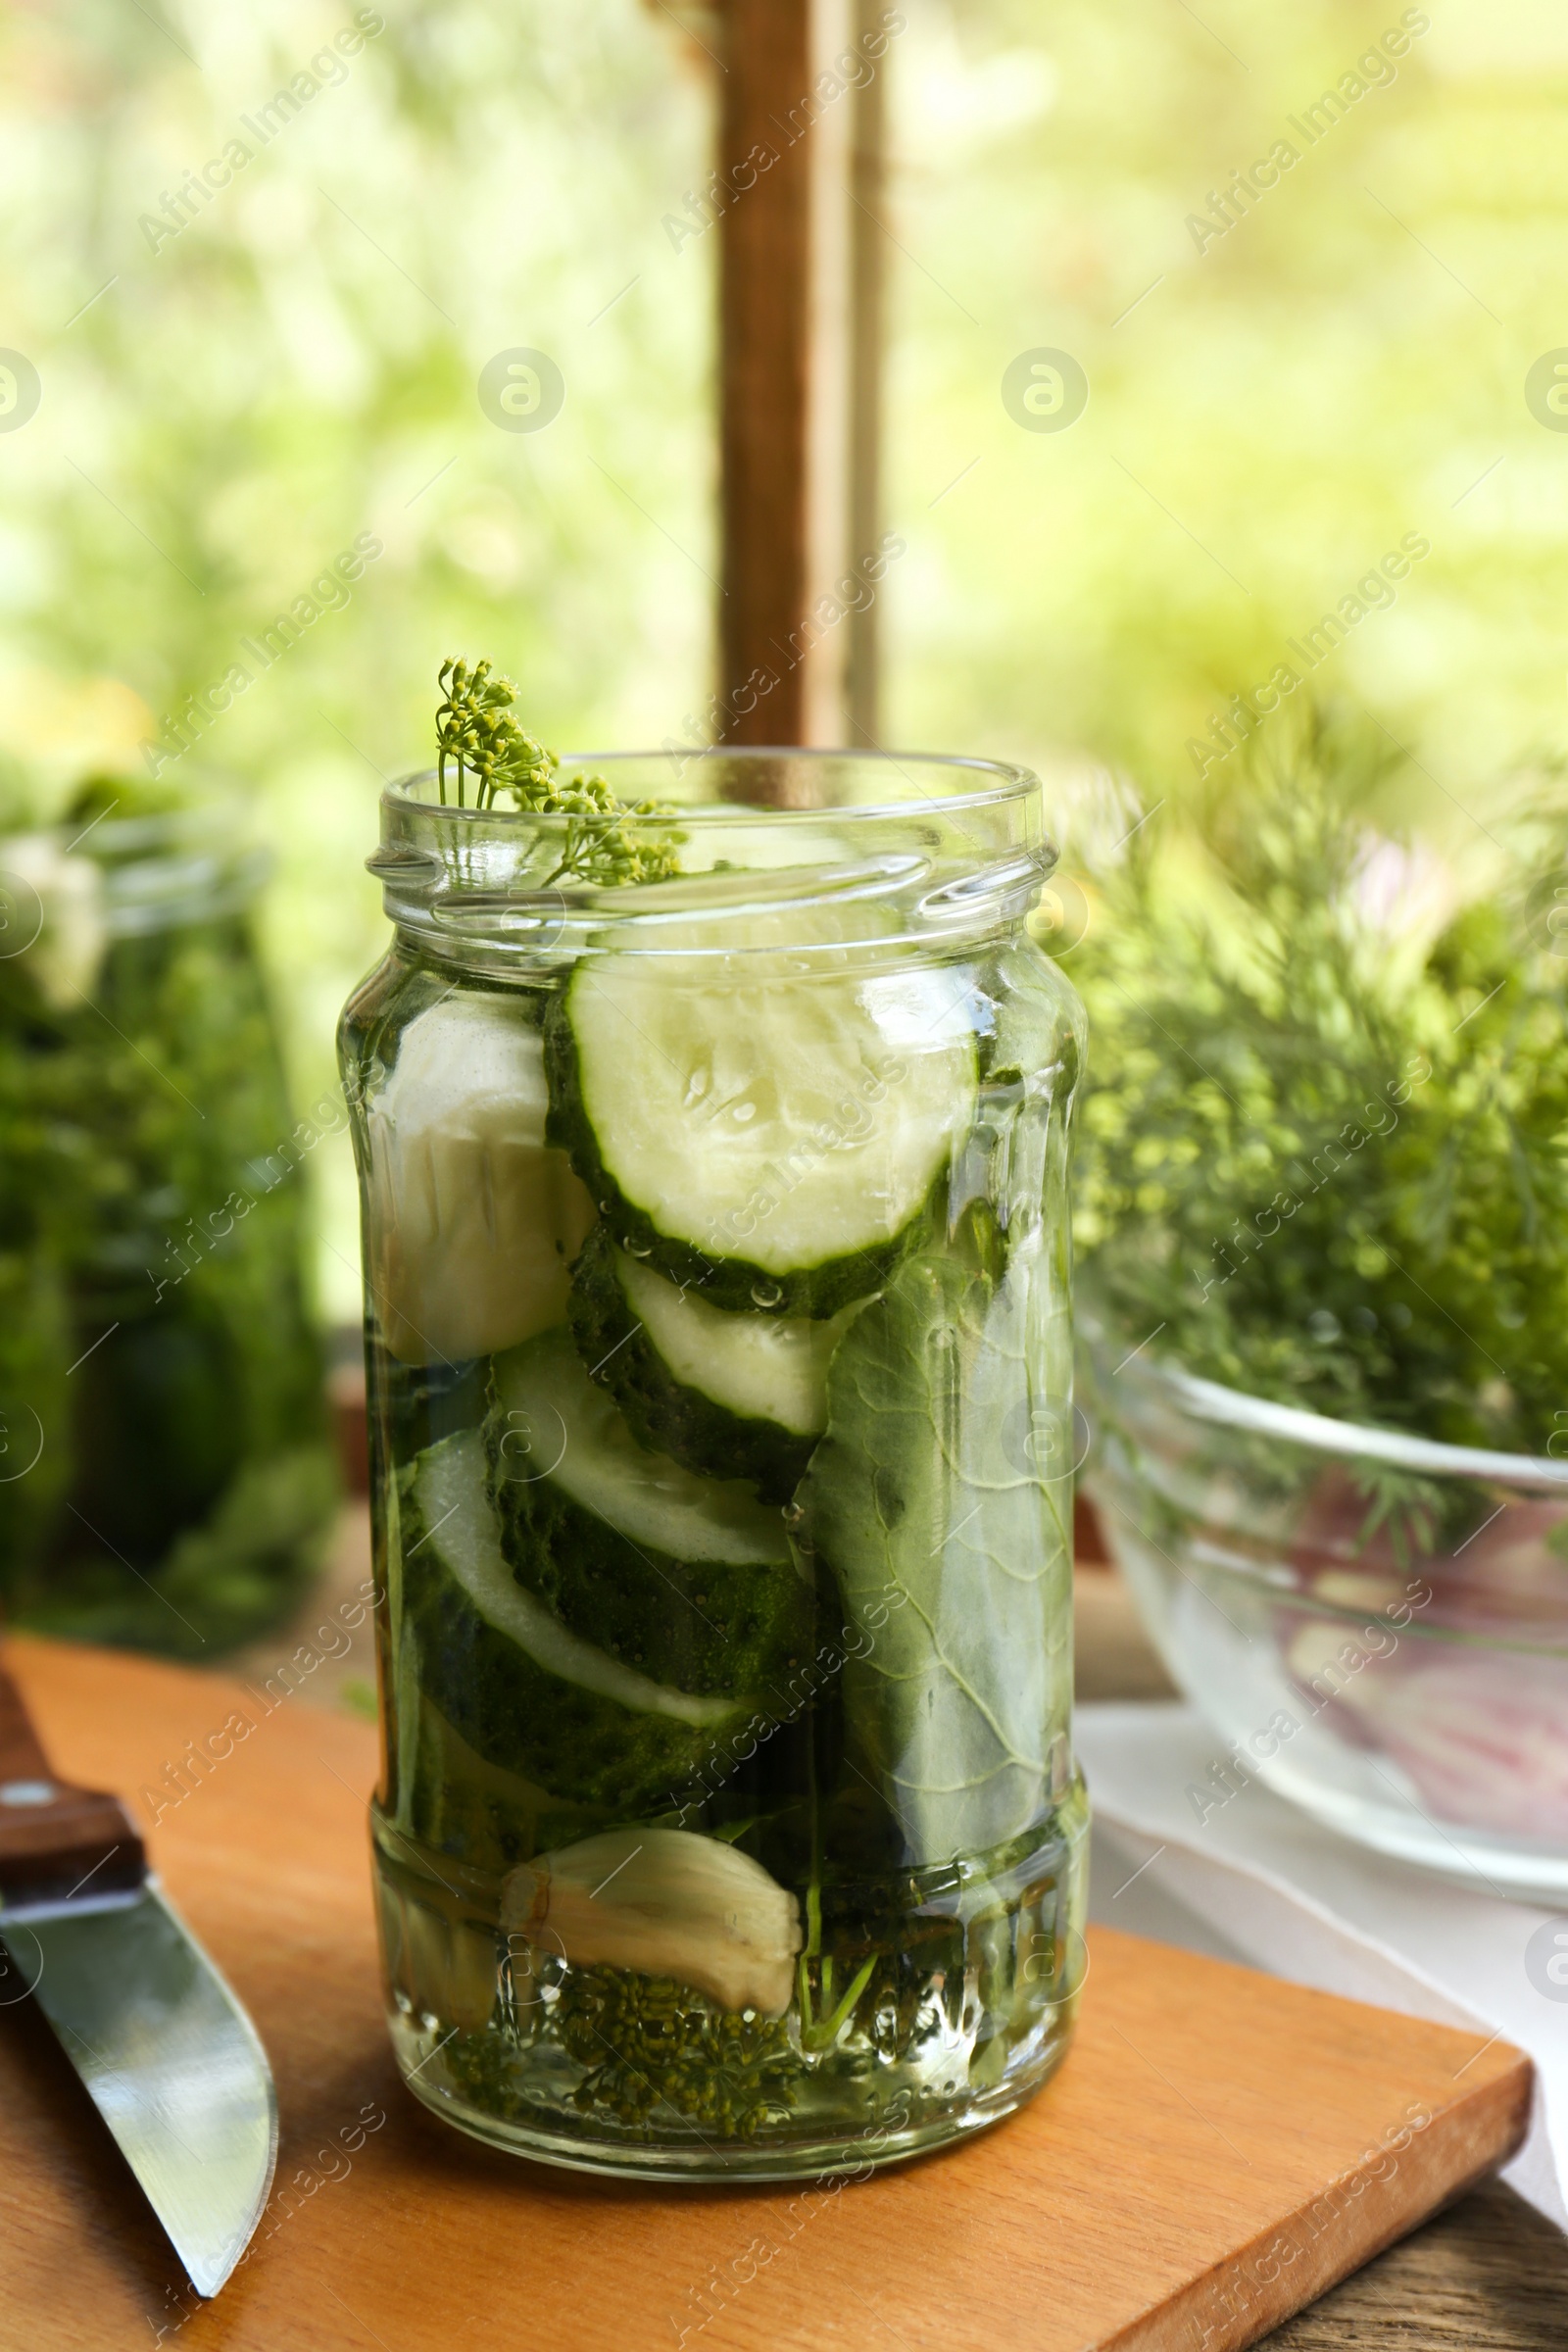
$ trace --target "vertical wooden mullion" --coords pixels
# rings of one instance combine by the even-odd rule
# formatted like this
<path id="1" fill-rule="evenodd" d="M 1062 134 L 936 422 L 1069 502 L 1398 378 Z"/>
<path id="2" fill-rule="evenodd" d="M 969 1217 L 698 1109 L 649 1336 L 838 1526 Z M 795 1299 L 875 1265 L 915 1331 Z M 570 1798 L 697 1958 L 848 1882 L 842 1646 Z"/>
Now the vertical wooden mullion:
<path id="1" fill-rule="evenodd" d="M 811 135 L 789 141 L 788 115 L 810 88 L 812 0 L 730 0 L 726 73 L 722 78 L 720 173 L 744 175 L 758 150 L 777 157 L 724 211 L 720 274 L 722 540 L 719 691 L 731 742 L 805 742 L 806 664 L 790 665 L 789 645 L 806 610 L 810 553 Z M 760 671 L 777 680 L 765 693 L 747 685 Z"/>
<path id="2" fill-rule="evenodd" d="M 881 396 L 885 320 L 885 66 L 879 65 L 871 79 L 854 91 L 849 180 L 850 322 L 848 410 L 847 555 L 851 564 L 863 565 L 878 548 L 882 529 Z M 845 691 L 846 742 L 875 747 L 880 733 L 880 603 L 853 608 L 845 624 L 848 634 Z M 878 21 L 879 0 L 855 0 L 855 30 L 862 43 Z"/>
<path id="3" fill-rule="evenodd" d="M 853 91 L 827 100 L 808 136 L 811 204 L 808 227 L 807 574 L 800 641 L 809 643 L 800 666 L 805 676 L 801 741 L 837 744 L 845 740 L 844 690 L 849 655 L 849 629 L 843 620 L 826 625 L 813 608 L 844 572 L 849 507 L 849 390 L 852 335 L 849 186 L 854 123 Z M 810 36 L 812 81 L 847 50 L 853 35 L 855 0 L 811 0 Z"/>
<path id="4" fill-rule="evenodd" d="M 823 79 L 875 21 L 867 0 L 728 0 L 726 61 L 720 107 L 722 566 L 719 695 L 727 741 L 803 745 L 876 738 L 875 607 L 857 611 L 834 591 L 850 569 L 875 553 L 879 528 L 876 452 L 881 331 L 881 67 L 858 87 Z"/>

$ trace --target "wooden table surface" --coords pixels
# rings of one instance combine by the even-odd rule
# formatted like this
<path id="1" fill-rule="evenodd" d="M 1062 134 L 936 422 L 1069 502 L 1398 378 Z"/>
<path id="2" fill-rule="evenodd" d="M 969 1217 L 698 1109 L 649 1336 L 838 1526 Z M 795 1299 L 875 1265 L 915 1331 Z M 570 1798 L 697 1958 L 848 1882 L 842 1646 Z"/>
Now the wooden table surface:
<path id="1" fill-rule="evenodd" d="M 613 2183 L 527 2165 L 458 2138 L 398 2086 L 380 1999 L 364 1809 L 377 1756 L 372 1726 L 232 1679 L 70 1645 L 18 1640 L 5 1647 L 48 1753 L 84 1786 L 149 1790 L 169 1757 L 200 1753 L 215 1723 L 250 1726 L 154 1827 L 152 1849 L 172 1899 L 246 2003 L 273 2064 L 280 2127 L 277 2178 L 247 2258 L 216 2303 L 200 2305 L 138 2201 L 103 2131 L 80 2131 L 80 2088 L 27 2002 L 0 2010 L 0 2348 L 30 2352 L 124 2352 L 178 2332 L 183 2352 L 647 2352 L 704 2337 L 703 2352 L 840 2352 L 889 2342 L 909 2352 L 1235 2352 L 1497 2161 L 1524 2132 L 1530 2063 L 1498 2037 L 1396 2016 L 1098 1925 L 1087 1941 L 1085 1997 L 1069 2063 L 1044 2095 L 974 2144 L 839 2190 L 780 2182 Z"/>
<path id="2" fill-rule="evenodd" d="M 1264 2339 L 1271 2352 L 1563 2352 L 1568 2343 L 1568 2240 L 1509 2189 L 1494 2181 L 1471 2193 Z M 1081 1567 L 1078 1579 L 1078 1693 L 1083 1700 L 1167 1697 L 1174 1694 L 1120 1580 L 1110 1570 Z"/>
<path id="3" fill-rule="evenodd" d="M 1471 2193 L 1264 2339 L 1273 2352 L 1564 2352 L 1568 2344 L 1568 2241 L 1508 2188 L 1494 2181 Z M 1083 1700 L 1159 1698 L 1174 1694 L 1122 1583 L 1112 1571 L 1093 1564 L 1079 1567 L 1077 1611 L 1078 1693 Z M 363 1507 L 348 1515 L 327 1581 L 300 1621 L 306 1635 L 336 1595 L 353 1591 L 368 1568 L 368 1522 Z M 361 1712 L 369 1702 L 368 1662 L 357 1642 L 345 1656 L 326 1664 L 306 1688 L 309 1699 Z M 264 1647 L 270 1658 L 286 1653 L 287 1640 L 276 1635 Z"/>

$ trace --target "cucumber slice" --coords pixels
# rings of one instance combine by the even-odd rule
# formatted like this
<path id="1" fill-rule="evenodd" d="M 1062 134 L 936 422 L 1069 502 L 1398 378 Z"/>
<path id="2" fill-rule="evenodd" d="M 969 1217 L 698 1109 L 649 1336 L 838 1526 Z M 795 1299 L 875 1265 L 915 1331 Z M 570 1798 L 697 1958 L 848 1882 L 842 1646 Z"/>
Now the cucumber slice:
<path id="1" fill-rule="evenodd" d="M 747 1483 L 700 1478 L 639 1446 L 612 1399 L 589 1376 L 564 1327 L 497 1359 L 492 1371 L 500 1420 L 513 1433 L 507 1460 L 498 1471 L 498 1484 L 519 1488 L 546 1482 L 637 1545 L 688 1560 L 775 1565 L 790 1563 L 790 1551 L 781 1515 L 761 1505 Z M 549 1446 L 555 1458 L 539 1460 L 540 1449 Z"/>
<path id="2" fill-rule="evenodd" d="M 564 1329 L 514 1350 L 494 1365 L 495 1403 L 485 1433 L 508 1557 L 517 1577 L 568 1626 L 628 1666 L 701 1694 L 756 1690 L 797 1661 L 810 1643 L 811 1596 L 793 1565 L 782 1515 L 763 1507 L 744 1481 L 703 1478 L 639 1445 L 610 1396 L 590 1380 Z"/>
<path id="3" fill-rule="evenodd" d="M 629 1255 L 616 1250 L 616 1276 L 631 1312 L 641 1323 L 676 1380 L 740 1417 L 773 1424 L 800 1438 L 814 1438 L 826 1427 L 826 1373 L 840 1335 L 857 1310 L 852 1306 L 826 1322 L 750 1312 L 727 1313 L 710 1304 L 698 1291 L 675 1287 Z"/>
<path id="4" fill-rule="evenodd" d="M 854 1305 L 827 1321 L 718 1310 L 694 1288 L 679 1288 L 616 1247 L 607 1223 L 598 1224 L 573 1268 L 570 1316 L 578 1350 L 590 1373 L 609 1390 L 637 1438 L 693 1471 L 750 1479 L 768 1502 L 788 1502 L 826 1422 L 826 1370 L 843 1330 L 858 1309 Z"/>
<path id="5" fill-rule="evenodd" d="M 487 1490 L 486 1453 L 478 1432 L 465 1431 L 429 1446 L 417 1457 L 403 1497 L 403 1604 L 417 1650 L 419 1685 L 427 1701 L 477 1754 L 566 1801 L 636 1810 L 663 1797 L 714 1752 L 746 1702 L 694 1695 L 636 1672 L 568 1629 L 516 1581 L 502 1548 L 500 1528 Z"/>
<path id="6" fill-rule="evenodd" d="M 677 1282 L 697 1282 L 715 1308 L 827 1317 L 875 1288 L 924 1229 L 926 1208 L 972 1115 L 977 1084 L 976 1050 L 960 972 L 916 964 L 853 969 L 843 955 L 825 970 L 772 949 L 749 956 L 608 953 L 581 959 L 545 1022 L 551 1127 L 621 1242 Z"/>
<path id="7" fill-rule="evenodd" d="M 546 1143 L 547 1099 L 543 1047 L 534 1007 L 519 999 L 458 990 L 421 1012 L 403 1033 L 390 1077 L 368 1107 L 370 1282 L 382 1337 L 392 1354 L 407 1363 L 459 1362 L 512 1346 L 559 1322 L 566 1310 L 567 1269 L 593 1219 L 592 1205 L 563 1152 Z"/>

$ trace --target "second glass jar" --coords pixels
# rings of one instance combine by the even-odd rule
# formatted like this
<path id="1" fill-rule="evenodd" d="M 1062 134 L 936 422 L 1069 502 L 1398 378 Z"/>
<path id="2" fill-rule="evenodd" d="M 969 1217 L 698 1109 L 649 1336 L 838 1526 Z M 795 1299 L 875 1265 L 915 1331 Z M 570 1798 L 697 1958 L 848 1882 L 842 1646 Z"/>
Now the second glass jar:
<path id="1" fill-rule="evenodd" d="M 302 1602 L 319 1567 L 339 1498 L 322 1396 L 322 1359 L 306 1301 L 305 1158 L 344 1118 L 336 1101 L 295 1120 L 255 933 L 255 903 L 270 860 L 244 841 L 230 797 L 181 798 L 166 786 L 105 777 L 84 784 L 62 826 L 0 840 L 0 1601 L 10 1622 L 43 1633 L 209 1660 L 282 1624 Z"/>
<path id="2" fill-rule="evenodd" d="M 1078 1000 L 1025 927 L 1051 860 L 1033 777 L 976 763 L 718 752 L 597 760 L 626 802 L 679 791 L 680 879 L 622 890 L 555 889 L 564 818 L 444 807 L 429 776 L 387 793 L 378 858 L 395 943 L 346 1009 L 341 1044 L 362 1177 L 385 1748 L 374 1825 L 389 2012 L 399 2062 L 417 2096 L 480 2137 L 557 2162 L 662 2177 L 784 2176 L 908 2155 L 1008 2113 L 1061 2056 L 1080 1975 L 1086 1807 L 1071 1752 L 1071 1346 L 1065 1145 L 1083 1035 Z"/>

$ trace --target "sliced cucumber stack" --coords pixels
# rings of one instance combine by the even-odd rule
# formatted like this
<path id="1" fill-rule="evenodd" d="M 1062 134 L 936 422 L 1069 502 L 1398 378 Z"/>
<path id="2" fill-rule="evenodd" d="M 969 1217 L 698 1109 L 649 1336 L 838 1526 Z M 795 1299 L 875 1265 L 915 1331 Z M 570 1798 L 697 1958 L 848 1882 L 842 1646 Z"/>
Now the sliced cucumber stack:
<path id="1" fill-rule="evenodd" d="M 725 1729 L 744 1717 L 744 1700 L 696 1696 L 636 1672 L 569 1630 L 517 1582 L 502 1548 L 501 1532 L 487 1489 L 488 1466 L 480 1433 L 465 1430 L 422 1450 L 402 1495 L 405 1638 L 416 1646 L 418 1690 L 474 1752 L 569 1802 L 639 1810 L 681 1783 L 721 1741 Z"/>
<path id="2" fill-rule="evenodd" d="M 617 1246 L 607 1221 L 596 1226 L 573 1268 L 569 1317 L 579 1352 L 592 1377 L 607 1387 L 637 1439 L 694 1472 L 749 1479 L 767 1502 L 787 1503 L 826 1424 L 826 1371 L 843 1330 L 859 1308 L 853 1305 L 827 1321 L 717 1309 L 695 1286 L 677 1286 Z"/>
<path id="3" fill-rule="evenodd" d="M 974 1106 L 978 1070 L 962 978 L 955 971 L 912 964 L 869 970 L 768 951 L 750 957 L 609 952 L 580 959 L 545 1024 L 553 1142 L 561 1143 L 620 1242 L 677 1283 L 697 1283 L 714 1308 L 826 1318 L 875 1288 L 927 1226 L 927 1212 Z"/>
<path id="4" fill-rule="evenodd" d="M 589 1637 L 621 1665 L 702 1696 L 759 1691 L 804 1654 L 811 1639 L 811 1596 L 792 1563 L 782 1515 L 761 1505 L 753 1488 L 741 1480 L 706 1478 L 641 1446 L 609 1393 L 592 1381 L 564 1328 L 499 1357 L 493 1368 L 494 1402 L 485 1430 L 494 1497 L 514 1577 L 568 1628 Z"/>

